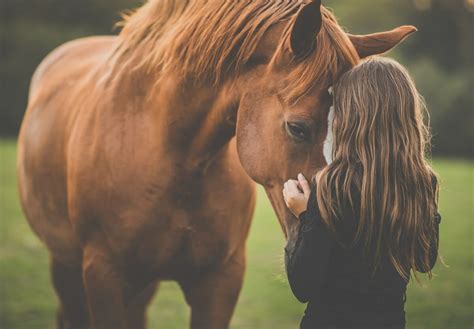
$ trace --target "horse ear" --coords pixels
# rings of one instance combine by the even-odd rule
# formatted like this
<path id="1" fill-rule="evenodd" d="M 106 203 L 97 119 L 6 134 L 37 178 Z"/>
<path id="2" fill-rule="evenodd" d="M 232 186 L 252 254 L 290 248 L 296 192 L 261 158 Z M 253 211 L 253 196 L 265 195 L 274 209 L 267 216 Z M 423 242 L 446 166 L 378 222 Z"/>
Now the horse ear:
<path id="1" fill-rule="evenodd" d="M 301 58 L 309 54 L 314 49 L 316 42 L 316 37 L 321 28 L 322 23 L 321 6 L 321 0 L 314 0 L 304 5 L 298 12 L 292 29 L 290 39 L 290 44 L 291 50 L 295 58 Z"/>
<path id="2" fill-rule="evenodd" d="M 408 36 L 413 33 L 417 31 L 417 28 L 413 26 L 401 26 L 390 31 L 382 32 L 366 35 L 354 35 L 348 34 L 348 36 L 352 42 L 358 53 L 361 59 L 373 55 L 385 53 L 397 45 L 401 42 Z"/>

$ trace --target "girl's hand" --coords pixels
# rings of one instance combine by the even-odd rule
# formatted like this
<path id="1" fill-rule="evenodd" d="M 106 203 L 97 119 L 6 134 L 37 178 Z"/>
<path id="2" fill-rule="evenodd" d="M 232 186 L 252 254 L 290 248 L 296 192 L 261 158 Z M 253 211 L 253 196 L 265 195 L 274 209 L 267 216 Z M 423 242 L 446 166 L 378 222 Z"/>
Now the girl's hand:
<path id="1" fill-rule="evenodd" d="M 301 173 L 297 176 L 298 180 L 293 180 L 291 179 L 284 183 L 283 193 L 284 199 L 287 206 L 294 215 L 298 218 L 301 213 L 306 210 L 309 197 L 310 193 L 310 184 Z"/>

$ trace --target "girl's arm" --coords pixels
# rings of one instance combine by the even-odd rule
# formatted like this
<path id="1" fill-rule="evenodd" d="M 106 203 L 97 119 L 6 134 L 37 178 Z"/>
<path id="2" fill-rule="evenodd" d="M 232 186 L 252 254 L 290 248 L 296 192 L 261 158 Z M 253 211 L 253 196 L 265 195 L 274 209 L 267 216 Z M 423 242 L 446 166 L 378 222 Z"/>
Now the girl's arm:
<path id="1" fill-rule="evenodd" d="M 315 188 L 313 185 L 309 198 L 307 210 L 303 212 L 299 215 L 300 224 L 297 234 L 293 235 L 289 235 L 287 244 L 285 248 L 285 265 L 288 278 L 291 289 L 296 298 L 301 302 L 308 302 L 313 296 L 317 296 L 323 285 L 327 271 L 331 250 L 335 242 L 328 229 L 321 220 L 319 210 L 316 204 L 316 193 Z"/>

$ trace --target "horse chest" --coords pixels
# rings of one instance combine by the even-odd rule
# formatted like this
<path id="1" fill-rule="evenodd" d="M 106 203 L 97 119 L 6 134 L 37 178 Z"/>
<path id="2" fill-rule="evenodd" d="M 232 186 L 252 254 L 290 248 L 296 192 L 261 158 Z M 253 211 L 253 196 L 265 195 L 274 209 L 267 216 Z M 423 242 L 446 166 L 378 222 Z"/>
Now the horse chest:
<path id="1" fill-rule="evenodd" d="M 136 166 L 138 156 L 122 159 L 131 163 L 128 167 L 138 169 L 126 171 L 113 167 L 113 179 L 106 180 L 102 178 L 100 186 L 96 181 L 80 182 L 87 190 L 75 189 L 80 198 L 79 207 L 85 214 L 79 217 L 83 225 L 95 234 L 105 234 L 106 238 L 98 239 L 108 243 L 107 249 L 112 249 L 114 254 L 125 266 L 136 265 L 147 272 L 151 271 L 159 277 L 175 279 L 181 273 L 201 271 L 223 261 L 244 245 L 255 203 L 255 185 L 247 176 L 239 164 L 236 153 L 225 154 L 214 161 L 207 174 L 189 172 L 177 166 L 175 160 L 169 158 L 159 161 L 151 161 L 159 156 L 150 157 L 140 166 Z M 111 170 L 110 166 L 102 171 L 100 177 L 109 177 Z M 98 215 L 94 217 L 93 225 L 88 225 L 91 209 Z M 110 162 L 111 166 L 117 166 L 116 162 Z M 100 233 L 95 229 L 101 227 Z M 103 183 L 110 181 L 108 185 Z"/>
<path id="2" fill-rule="evenodd" d="M 229 222 L 234 218 L 214 217 L 200 211 L 191 212 L 179 209 L 173 213 L 162 227 L 157 226 L 152 230 L 140 234 L 140 241 L 137 254 L 141 257 L 141 263 L 152 267 L 159 277 L 174 279 L 186 273 L 199 272 L 224 260 L 231 255 L 240 244 L 240 240 L 233 237 L 234 228 Z"/>

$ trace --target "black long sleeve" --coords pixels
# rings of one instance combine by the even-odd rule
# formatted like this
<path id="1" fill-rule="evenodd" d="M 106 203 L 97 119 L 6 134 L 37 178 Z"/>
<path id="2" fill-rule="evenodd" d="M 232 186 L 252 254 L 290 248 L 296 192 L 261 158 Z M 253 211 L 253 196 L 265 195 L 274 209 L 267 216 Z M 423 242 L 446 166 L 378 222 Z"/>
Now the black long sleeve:
<path id="1" fill-rule="evenodd" d="M 305 313 L 300 324 L 300 329 L 355 328 L 377 329 L 382 328 L 405 328 L 405 318 L 404 307 L 407 282 L 398 272 L 387 257 L 383 257 L 375 273 L 367 254 L 364 244 L 346 245 L 345 242 L 350 242 L 357 229 L 359 212 L 357 206 L 358 199 L 357 190 L 354 191 L 356 210 L 347 205 L 342 206 L 339 220 L 335 222 L 336 232 L 332 232 L 323 222 L 316 199 L 316 185 L 312 184 L 307 208 L 299 217 L 299 227 L 290 230 L 285 251 L 285 263 L 289 284 L 294 295 L 301 302 L 308 302 Z M 428 258 L 428 266 L 434 267 L 438 253 L 439 230 L 438 225 L 442 217 L 437 213 L 433 222 L 435 230 Z M 418 266 L 423 263 L 422 256 L 416 260 L 418 269 L 425 271 L 427 266 Z"/>
<path id="2" fill-rule="evenodd" d="M 308 302 L 311 296 L 317 296 L 324 282 L 328 267 L 331 253 L 336 241 L 332 234 L 322 221 L 316 202 L 316 195 L 315 186 L 312 187 L 307 209 L 299 216 L 300 224 L 297 235 L 290 236 L 285 251 L 285 265 L 289 283 L 292 291 L 296 298 L 301 302 Z M 435 240 L 432 242 L 429 255 L 429 270 L 434 267 L 438 256 L 439 238 L 439 224 L 441 220 L 441 215 L 437 212 L 434 219 L 435 231 Z M 418 271 L 425 274 L 428 270 L 423 267 L 422 257 L 418 257 L 416 266 Z"/>
<path id="3" fill-rule="evenodd" d="M 309 208 L 299 215 L 300 224 L 297 235 L 289 238 L 288 244 L 285 248 L 285 262 L 288 279 L 292 291 L 296 298 L 301 302 L 308 302 L 311 297 L 317 295 L 324 283 L 327 272 L 331 251 L 336 242 L 322 220 L 318 209 L 316 206 L 316 193 L 313 185 L 308 203 Z M 296 239 L 296 241 L 290 241 L 290 239 Z"/>

